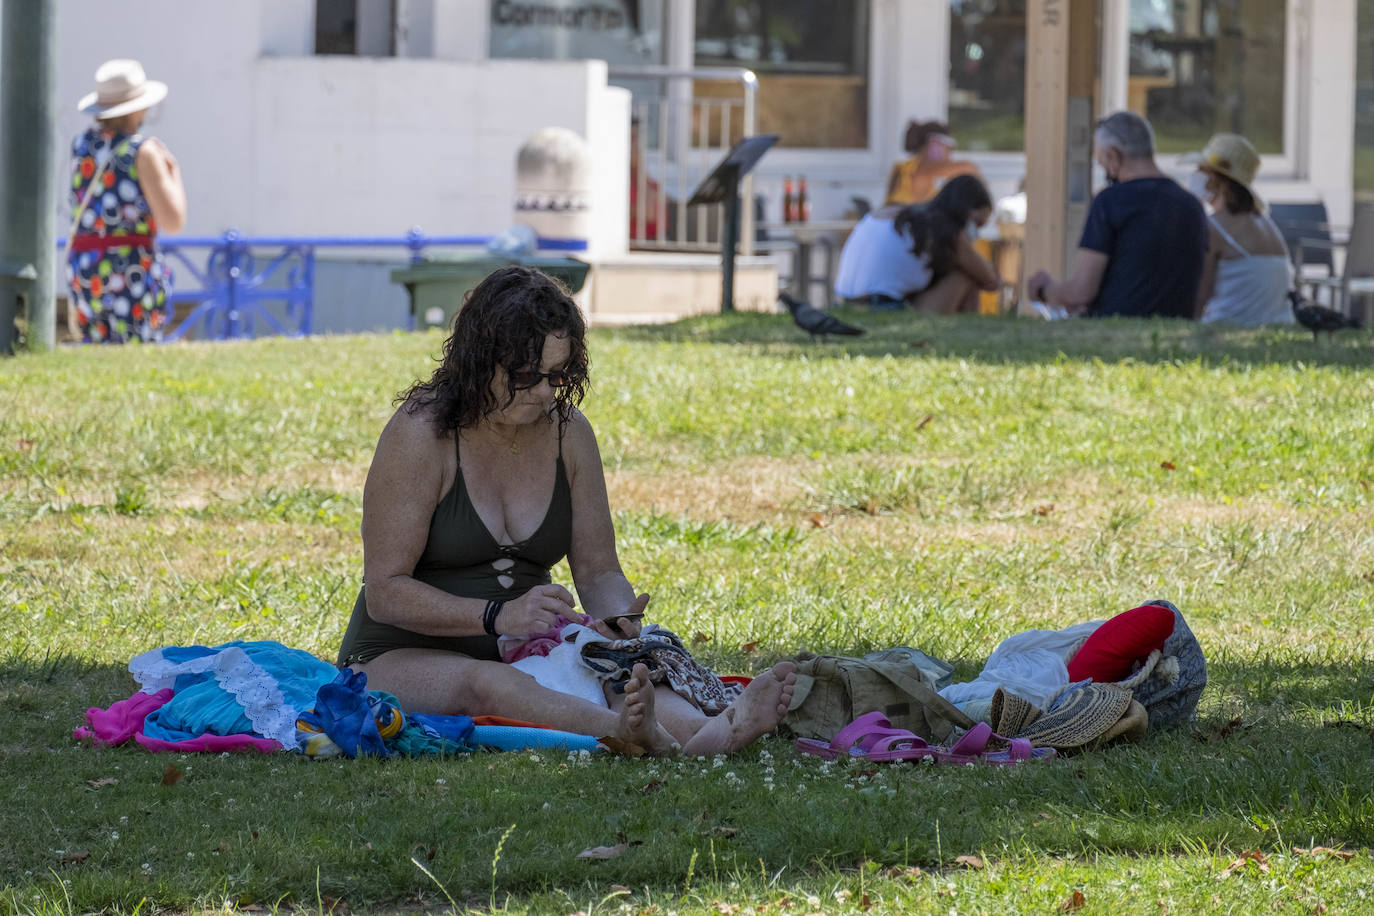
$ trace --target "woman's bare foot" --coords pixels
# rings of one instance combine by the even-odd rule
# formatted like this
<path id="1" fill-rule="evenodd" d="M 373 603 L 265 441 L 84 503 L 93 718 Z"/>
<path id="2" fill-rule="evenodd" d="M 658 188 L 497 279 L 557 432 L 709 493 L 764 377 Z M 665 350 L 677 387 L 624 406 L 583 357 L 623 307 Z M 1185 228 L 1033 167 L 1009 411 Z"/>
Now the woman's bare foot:
<path id="1" fill-rule="evenodd" d="M 684 754 L 694 756 L 730 753 L 746 746 L 761 736 L 773 730 L 786 714 L 790 705 L 796 679 L 795 666 L 792 662 L 779 662 L 768 671 L 756 677 L 724 712 L 707 720 L 700 730 L 681 748 Z"/>
<path id="2" fill-rule="evenodd" d="M 625 701 L 619 712 L 619 718 L 615 738 L 624 743 L 638 747 L 651 756 L 674 756 L 681 748 L 668 732 L 658 724 L 655 713 L 655 689 L 650 681 L 647 667 L 641 663 L 635 665 L 625 687 L 624 695 Z"/>

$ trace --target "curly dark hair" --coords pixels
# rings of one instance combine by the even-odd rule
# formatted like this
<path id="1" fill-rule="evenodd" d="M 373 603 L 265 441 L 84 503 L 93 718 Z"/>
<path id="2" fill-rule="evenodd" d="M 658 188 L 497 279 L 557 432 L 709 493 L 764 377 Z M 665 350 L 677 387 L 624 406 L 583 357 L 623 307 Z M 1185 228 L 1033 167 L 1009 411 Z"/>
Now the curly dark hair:
<path id="1" fill-rule="evenodd" d="M 501 404 L 490 389 L 498 365 L 510 373 L 539 367 L 547 335 L 551 333 L 569 338 L 570 358 L 563 368 L 572 378 L 571 384 L 555 390 L 555 407 L 560 423 L 565 423 L 586 393 L 588 364 L 584 319 L 564 285 L 536 269 L 522 266 L 508 266 L 492 272 L 468 293 L 454 320 L 452 332 L 445 341 L 438 366 L 428 381 L 418 381 L 395 398 L 408 413 L 428 412 L 438 436 L 471 426 L 515 401 L 514 389 Z"/>
<path id="2" fill-rule="evenodd" d="M 894 230 L 912 241 L 912 253 L 919 257 L 926 254 L 933 279 L 939 280 L 953 268 L 957 237 L 964 229 L 973 210 L 992 208 L 992 200 L 986 187 L 980 179 L 971 175 L 959 175 L 947 181 L 933 199 L 926 203 L 907 206 L 894 217 Z"/>

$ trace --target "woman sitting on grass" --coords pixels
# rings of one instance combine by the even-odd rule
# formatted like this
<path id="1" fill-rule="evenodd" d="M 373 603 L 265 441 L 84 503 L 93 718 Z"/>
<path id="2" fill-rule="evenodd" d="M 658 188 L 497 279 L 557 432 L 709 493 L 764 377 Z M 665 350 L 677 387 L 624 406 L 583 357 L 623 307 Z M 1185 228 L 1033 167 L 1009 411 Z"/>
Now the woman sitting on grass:
<path id="1" fill-rule="evenodd" d="M 585 325 L 577 307 L 559 283 L 530 268 L 508 266 L 491 274 L 470 293 L 443 348 L 443 359 L 429 380 L 410 386 L 380 437 L 365 485 L 363 507 L 364 579 L 340 652 L 339 662 L 367 675 L 369 688 L 393 693 L 407 712 L 507 716 L 597 737 L 613 736 L 657 754 L 714 754 L 737 750 L 775 727 L 788 708 L 795 679 L 792 663 L 782 662 L 755 679 L 720 715 L 712 716 L 664 684 L 652 684 L 647 666 L 635 663 L 623 680 L 624 694 L 606 689 L 607 706 L 546 688 L 500 659 L 497 636 L 528 638 L 575 617 L 573 594 L 551 580 L 550 569 L 566 555 L 579 598 L 597 633 L 634 651 L 641 615 L 649 596 L 636 596 L 619 564 L 601 459 L 592 427 L 577 409 L 588 381 Z"/>
<path id="2" fill-rule="evenodd" d="M 930 202 L 906 207 L 886 206 L 866 215 L 853 230 L 842 249 L 836 273 L 836 292 L 841 298 L 879 309 L 900 309 L 906 304 L 920 311 L 942 314 L 977 311 L 978 292 L 999 290 L 1001 281 L 993 265 L 974 248 L 973 241 L 992 214 L 992 202 L 986 187 L 978 177 L 963 175 L 950 179 Z"/>

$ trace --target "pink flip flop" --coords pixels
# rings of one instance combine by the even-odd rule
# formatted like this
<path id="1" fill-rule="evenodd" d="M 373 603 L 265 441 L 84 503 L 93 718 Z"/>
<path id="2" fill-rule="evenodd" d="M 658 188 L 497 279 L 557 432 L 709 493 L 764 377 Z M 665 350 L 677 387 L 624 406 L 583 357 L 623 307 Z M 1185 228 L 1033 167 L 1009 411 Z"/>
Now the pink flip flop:
<path id="1" fill-rule="evenodd" d="M 875 711 L 860 716 L 843 729 L 828 743 L 814 739 L 798 738 L 795 745 L 797 751 L 831 760 L 841 757 L 861 758 L 879 762 L 918 760 L 934 750 L 920 737 L 909 731 L 892 728 L 889 720 L 879 712 Z"/>
<path id="2" fill-rule="evenodd" d="M 880 762 L 903 761 L 917 762 L 927 759 L 939 764 L 962 765 L 985 763 L 995 765 L 1014 765 L 1035 759 L 1045 759 L 1057 756 L 1053 748 L 1033 748 L 1029 740 L 1020 738 L 1007 739 L 995 733 L 987 723 L 978 723 L 950 748 L 933 746 L 912 732 L 891 727 L 890 721 L 877 711 L 860 716 L 843 729 L 828 743 L 800 737 L 795 743 L 796 751 L 832 760 L 843 756 Z M 1005 750 L 988 750 L 987 746 L 992 740 L 1006 741 L 1010 747 Z"/>
<path id="3" fill-rule="evenodd" d="M 995 733 L 989 724 L 980 722 L 968 730 L 951 748 L 932 748 L 932 754 L 939 763 L 962 765 L 984 763 L 994 765 L 1016 765 L 1030 760 L 1052 758 L 1058 754 L 1053 748 L 1034 748 L 1028 738 L 1005 738 Z M 987 746 L 992 740 L 1005 741 L 1010 745 L 1007 750 L 988 750 Z"/>

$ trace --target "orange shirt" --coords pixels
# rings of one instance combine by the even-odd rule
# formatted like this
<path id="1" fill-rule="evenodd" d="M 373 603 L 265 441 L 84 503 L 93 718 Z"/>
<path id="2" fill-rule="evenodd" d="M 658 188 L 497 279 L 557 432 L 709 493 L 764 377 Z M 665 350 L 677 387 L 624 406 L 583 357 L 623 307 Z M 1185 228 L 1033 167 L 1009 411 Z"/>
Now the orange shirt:
<path id="1" fill-rule="evenodd" d="M 906 205 L 926 202 L 935 196 L 945 181 L 958 175 L 971 175 L 982 178 L 975 164 L 964 160 L 948 160 L 937 162 L 928 162 L 916 155 L 894 165 L 890 174 L 885 205 L 897 204 Z"/>

